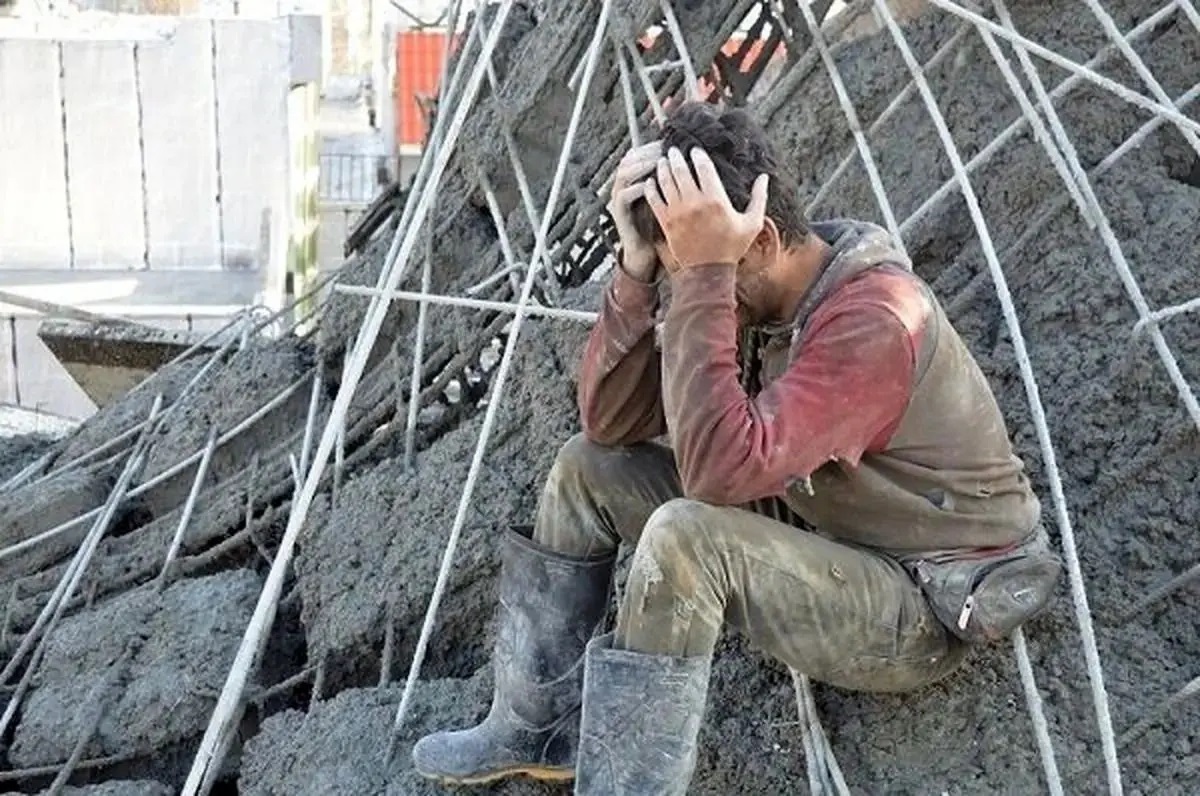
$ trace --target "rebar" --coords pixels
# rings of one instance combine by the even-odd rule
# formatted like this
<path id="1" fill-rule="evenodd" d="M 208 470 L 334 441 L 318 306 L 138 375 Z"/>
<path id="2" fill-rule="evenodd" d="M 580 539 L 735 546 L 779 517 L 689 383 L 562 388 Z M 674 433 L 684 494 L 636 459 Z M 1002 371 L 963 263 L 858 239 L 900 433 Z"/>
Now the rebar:
<path id="1" fill-rule="evenodd" d="M 206 477 L 209 465 L 218 440 L 218 428 L 214 426 L 210 428 L 205 447 L 190 491 L 164 561 L 163 567 L 157 579 L 155 588 L 159 593 L 165 588 L 170 567 L 179 552 L 197 500 Z"/>
<path id="2" fill-rule="evenodd" d="M 1097 0 L 1082 0 L 1100 23 L 1106 34 L 1112 41 L 1159 103 L 1177 113 L 1179 109 L 1173 102 L 1139 55 L 1124 38 L 1111 16 Z M 1200 154 L 1200 139 L 1193 130 L 1177 124 L 1179 131 L 1194 151 Z M 1015 32 L 1015 27 L 1009 22 L 1003 22 L 1004 26 Z M 1183 8 L 1184 4 L 1176 4 Z"/>
<path id="3" fill-rule="evenodd" d="M 404 469 L 411 471 L 415 466 L 415 435 L 419 406 L 429 303 L 421 300 L 418 304 L 418 315 L 410 378 L 409 402 L 407 409 L 404 443 Z M 421 293 L 427 295 L 431 288 L 432 252 L 433 232 L 431 228 L 426 237 L 426 247 L 421 279 Z"/>
<path id="4" fill-rule="evenodd" d="M 382 293 L 392 299 L 416 302 L 423 301 L 434 304 L 489 310 L 517 314 L 519 305 L 517 303 L 432 294 L 423 294 L 418 292 L 394 290 L 390 291 L 378 291 L 366 286 L 338 285 L 336 289 L 340 292 L 351 295 L 370 296 Z M 530 305 L 522 311 L 529 315 L 533 315 L 593 324 L 598 316 L 596 312 Z"/>
<path id="5" fill-rule="evenodd" d="M 1034 137 L 1042 146 L 1063 183 L 1069 195 L 1090 229 L 1094 229 L 1097 222 L 1083 196 L 1074 176 L 1070 171 L 1059 148 L 1032 104 L 1026 92 L 992 34 L 982 29 L 977 29 L 993 60 L 1000 70 L 1010 91 L 1017 101 L 1023 116 L 1033 129 Z M 1053 104 L 1040 82 L 1035 84 L 1035 89 L 1044 114 L 1054 114 Z M 1017 54 L 1024 68 L 1028 62 L 1028 55 L 1019 50 Z"/>
<path id="6" fill-rule="evenodd" d="M 50 637 L 75 591 L 103 536 L 107 531 L 118 507 L 125 498 L 129 485 L 144 463 L 147 434 L 139 442 L 138 448 L 129 459 L 104 505 L 103 512 L 87 535 L 50 599 L 13 657 L 0 675 L 0 683 L 7 682 L 36 640 L 37 645 L 23 674 L 0 719 L 0 737 L 6 732 L 43 657 Z M 162 402 L 160 393 L 150 411 L 151 420 L 156 416 Z"/>
<path id="7" fill-rule="evenodd" d="M 635 108 L 632 84 L 625 56 L 619 44 L 613 41 L 614 57 L 618 65 L 619 79 L 622 90 L 623 100 L 631 141 L 631 147 L 638 147 L 641 142 L 638 119 L 638 114 Z"/>
<path id="8" fill-rule="evenodd" d="M 219 437 L 217 444 L 218 448 L 227 443 L 252 426 L 295 394 L 312 375 L 310 371 L 254 412 L 232 429 Z M 100 515 L 102 508 L 97 508 L 89 511 L 56 527 L 0 551 L 0 561 L 11 557 L 61 535 L 80 524 Z M 153 478 L 129 490 L 128 498 L 138 497 L 183 472 L 199 461 L 203 454 L 203 447 L 185 459 L 177 463 Z"/>
<path id="9" fill-rule="evenodd" d="M 996 136 L 978 153 L 968 161 L 965 168 L 968 175 L 986 163 L 1010 141 L 1026 128 L 1029 119 L 1020 116 Z M 900 231 L 905 234 L 958 186 L 957 177 L 951 176 L 900 224 Z M 1171 18 L 1176 13 L 1176 6 L 1172 1 L 1144 20 L 1127 34 L 1126 39 L 1132 42 L 1151 32 Z M 1060 99 L 1083 82 L 1084 78 L 1078 74 L 1073 74 L 1059 83 L 1049 94 L 1051 100 Z M 1107 61 L 1117 50 L 1109 44 L 1085 64 L 1089 67 L 1095 68 Z M 1166 120 L 1156 117 L 1155 121 L 1160 124 Z"/>
<path id="10" fill-rule="evenodd" d="M 1163 308 L 1145 315 L 1136 322 L 1131 335 L 1135 338 L 1139 337 L 1148 324 L 1156 326 L 1163 321 L 1190 312 L 1200 310 L 1200 297 L 1199 297 L 1177 305 Z M 1192 92 L 1200 94 L 1200 85 Z"/>
<path id="11" fill-rule="evenodd" d="M 852 133 L 865 168 L 867 172 L 870 185 L 887 228 L 891 233 L 895 243 L 903 252 L 907 253 L 889 200 L 883 186 L 875 161 L 868 144 L 856 111 L 846 89 L 839 70 L 810 7 L 802 1 L 799 6 L 809 29 L 813 44 L 822 60 L 834 89 L 838 101 Z"/>
<path id="12" fill-rule="evenodd" d="M 660 0 L 660 7 L 666 20 L 666 25 L 678 53 L 686 80 L 685 96 L 690 100 L 695 100 L 699 98 L 699 80 L 681 28 L 672 6 L 670 0 Z"/>
<path id="13" fill-rule="evenodd" d="M 254 665 L 260 640 L 269 630 L 298 535 L 305 521 L 336 440 L 336 430 L 347 411 L 366 364 L 367 357 L 381 328 L 390 300 L 385 293 L 370 305 L 350 356 L 351 364 L 346 379 L 340 386 L 303 488 L 296 497 L 288 523 L 256 606 L 203 737 L 183 789 L 184 796 L 194 796 L 215 778 L 220 763 L 219 744 L 235 725 L 249 672 Z M 443 140 L 430 150 L 430 184 L 437 186 L 482 83 L 485 63 L 490 60 L 505 21 L 512 8 L 513 0 L 502 0 L 480 55 L 463 90 L 463 97 L 453 104 L 454 111 Z M 412 193 L 414 200 L 411 222 L 396 229 L 399 244 L 393 247 L 381 270 L 379 285 L 384 291 L 393 291 L 408 270 L 417 232 L 424 221 L 435 192 L 423 189 Z"/>
<path id="14" fill-rule="evenodd" d="M 301 472 L 307 471 L 308 467 L 315 422 L 320 405 L 321 390 L 323 386 L 324 366 L 324 360 L 319 358 L 313 378 L 311 394 L 302 441 L 300 458 L 298 466 Z"/>
<path id="15" fill-rule="evenodd" d="M 1013 646 L 1028 710 L 1034 726 L 1035 741 L 1038 747 L 1047 786 L 1052 796 L 1064 796 L 1064 791 L 1039 689 L 1037 686 L 1023 630 L 1019 627 L 1012 635 Z"/>
<path id="16" fill-rule="evenodd" d="M 1157 722 L 1177 706 L 1191 698 L 1200 694 L 1200 676 L 1190 681 L 1140 719 L 1122 734 L 1119 740 L 1119 746 L 1125 747 L 1141 736 Z"/>
<path id="17" fill-rule="evenodd" d="M 978 236 L 1001 306 L 1025 389 L 1055 508 L 1078 623 L 1080 628 L 1101 738 L 1109 771 L 1109 785 L 1113 796 L 1121 794 L 1121 781 L 1103 676 L 1076 544 L 1048 424 L 1024 337 L 1005 275 L 1001 267 L 986 223 L 960 154 L 938 105 L 901 30 L 884 0 L 874 0 L 875 6 L 886 25 L 918 87 L 956 177 Z M 931 0 L 941 5 L 944 0 Z"/>
<path id="18" fill-rule="evenodd" d="M 1097 231 L 1111 259 L 1140 319 L 1148 318 L 1150 311 L 1149 306 L 1135 278 L 1117 239 L 1093 189 L 1070 137 L 1066 132 L 1058 115 L 1047 95 L 1037 70 L 1025 53 L 1017 51 L 1028 79 L 1042 102 L 1042 107 L 1055 138 L 1062 150 L 1076 182 L 1082 191 L 1088 209 L 1097 226 Z M 1149 330 L 1154 345 L 1194 424 L 1200 430 L 1200 403 L 1182 374 L 1177 361 L 1159 328 L 1151 323 Z M 1013 23 L 1004 0 L 993 0 L 999 19 L 1006 28 L 1011 28 Z"/>
<path id="19" fill-rule="evenodd" d="M 809 216 L 813 215 L 816 208 L 824 199 L 832 189 L 833 185 L 839 180 L 854 162 L 857 149 L 857 141 L 825 180 L 809 202 L 806 212 Z M 942 44 L 934 54 L 922 67 L 922 73 L 927 73 L 941 64 L 947 57 L 956 52 L 972 28 L 968 23 L 962 23 L 948 40 Z M 910 80 L 885 108 L 867 129 L 866 134 L 872 136 L 879 132 L 882 128 L 915 92 L 915 84 Z"/>
<path id="20" fill-rule="evenodd" d="M 1010 42 L 1015 48 L 1034 54 L 1066 70 L 1076 74 L 1132 104 L 1162 116 L 1175 123 L 1181 130 L 1200 131 L 1200 123 L 1185 116 L 1180 112 L 1155 101 L 1116 82 L 1075 61 L 1071 60 L 949 0 L 929 0 L 930 3 L 954 15 L 967 20 L 979 27 L 986 29 Z"/>
<path id="21" fill-rule="evenodd" d="M 1194 581 L 1200 580 L 1200 564 L 1196 564 L 1185 571 L 1171 578 L 1166 582 L 1154 589 L 1125 610 L 1121 615 L 1121 621 L 1128 621 L 1138 616 L 1151 606 L 1192 583 Z"/>
<path id="22" fill-rule="evenodd" d="M 467 511 L 481 467 L 483 455 L 500 405 L 529 301 L 536 272 L 532 267 L 527 274 L 502 359 L 494 377 L 485 415 L 463 491 L 413 657 L 387 745 L 387 759 L 391 759 L 395 735 L 403 723 L 432 631 L 437 611 L 448 581 L 450 569 L 464 523 Z M 584 104 L 594 75 L 600 49 L 606 35 L 612 0 L 603 0 L 599 20 L 588 51 L 587 62 L 563 143 L 561 153 L 551 186 L 541 227 L 535 240 L 534 262 L 546 252 L 548 233 L 578 130 Z"/>

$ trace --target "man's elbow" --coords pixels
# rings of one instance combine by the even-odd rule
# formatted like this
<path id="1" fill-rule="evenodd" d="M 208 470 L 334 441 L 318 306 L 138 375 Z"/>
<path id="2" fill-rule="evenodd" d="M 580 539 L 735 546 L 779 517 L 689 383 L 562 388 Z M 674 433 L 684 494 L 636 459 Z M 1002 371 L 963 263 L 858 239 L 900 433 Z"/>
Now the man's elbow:
<path id="1" fill-rule="evenodd" d="M 605 447 L 617 447 L 628 443 L 629 431 L 595 413 L 583 409 L 580 414 L 581 429 L 585 439 L 594 444 Z"/>

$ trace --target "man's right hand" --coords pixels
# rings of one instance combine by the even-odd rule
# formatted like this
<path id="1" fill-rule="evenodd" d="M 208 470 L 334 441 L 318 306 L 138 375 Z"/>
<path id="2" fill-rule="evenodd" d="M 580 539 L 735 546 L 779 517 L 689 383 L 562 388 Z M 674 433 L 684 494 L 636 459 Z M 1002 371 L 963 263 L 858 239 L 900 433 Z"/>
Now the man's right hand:
<path id="1" fill-rule="evenodd" d="M 629 150 L 618 164 L 613 181 L 610 200 L 607 208 L 614 221 L 623 256 L 622 260 L 624 269 L 629 275 L 643 282 L 654 282 L 660 265 L 653 245 L 641 237 L 634 226 L 630 207 L 633 202 L 644 197 L 644 179 L 653 173 L 662 154 L 661 143 L 654 141 Z"/>

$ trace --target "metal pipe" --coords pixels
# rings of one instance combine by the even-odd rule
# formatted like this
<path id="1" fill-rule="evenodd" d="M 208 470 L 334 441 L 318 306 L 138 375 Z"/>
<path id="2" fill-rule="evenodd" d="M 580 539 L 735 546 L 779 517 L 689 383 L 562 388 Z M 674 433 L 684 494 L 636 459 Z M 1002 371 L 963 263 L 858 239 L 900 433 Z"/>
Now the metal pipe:
<path id="1" fill-rule="evenodd" d="M 429 303 L 513 313 L 518 313 L 519 304 L 507 302 L 419 293 L 418 292 L 394 290 L 386 293 L 390 298 L 408 301 L 424 301 Z M 594 312 L 530 305 L 522 311 L 528 315 L 536 315 L 593 324 L 599 315 Z M 365 286 L 339 285 L 337 291 L 351 295 L 370 296 L 377 292 L 373 288 Z"/>
<path id="2" fill-rule="evenodd" d="M 284 534 L 256 606 L 203 737 L 182 791 L 183 796 L 195 796 L 204 784 L 214 779 L 220 764 L 218 744 L 236 724 L 246 681 L 254 664 L 260 640 L 269 630 L 298 535 L 303 526 L 335 443 L 339 417 L 344 418 L 364 369 L 369 352 L 381 328 L 390 298 L 384 293 L 368 310 L 355 346 L 350 353 L 351 364 L 346 379 L 340 386 L 303 488 L 295 499 Z M 454 111 L 445 138 L 432 155 L 430 184 L 435 187 L 415 193 L 413 218 L 403 235 L 395 256 L 388 259 L 380 273 L 383 291 L 393 291 L 407 271 L 417 231 L 423 222 L 467 116 L 473 105 L 484 76 L 483 64 L 490 59 L 514 0 L 502 0 L 480 57 L 472 71 L 461 100 L 453 104 Z"/>
<path id="3" fill-rule="evenodd" d="M 1095 637 L 1072 526 L 1048 424 L 1015 306 L 975 193 L 966 173 L 965 166 L 934 96 L 885 0 L 874 0 L 875 8 L 885 23 L 919 89 L 923 100 L 956 176 L 988 265 L 1011 339 L 1029 404 L 1060 529 L 1064 554 L 1079 624 L 1102 737 L 1107 748 L 1111 748 L 1112 726 Z M 1120 789 L 1119 768 L 1116 774 L 1114 796 L 1118 796 Z"/>
<path id="4" fill-rule="evenodd" d="M 813 45 L 820 55 L 835 91 L 836 96 L 847 121 L 868 175 L 869 182 L 886 225 L 892 236 L 896 245 L 907 255 L 892 208 L 885 191 L 875 162 L 856 112 L 828 46 L 810 7 L 804 2 L 798 4 L 811 33 Z"/>
<path id="5" fill-rule="evenodd" d="M 532 267 L 526 276 L 515 317 L 507 339 L 504 354 L 495 375 L 481 430 L 429 604 L 412 660 L 387 746 L 387 759 L 391 758 L 394 736 L 403 723 L 415 686 L 449 576 L 450 569 L 465 520 L 467 511 L 481 467 L 483 456 L 499 407 L 530 297 L 536 272 Z M 545 252 L 550 225 L 562 186 L 570 156 L 577 135 L 582 112 L 592 81 L 611 12 L 611 0 L 604 0 L 600 12 L 600 17 L 589 49 L 581 86 L 577 95 L 546 205 L 541 227 L 536 237 L 533 262 Z"/>
<path id="6" fill-rule="evenodd" d="M 218 440 L 218 430 L 216 426 L 211 426 L 207 440 L 193 483 L 176 529 L 166 555 L 162 569 L 157 579 L 155 587 L 156 591 L 161 592 L 165 588 L 169 570 L 172 563 L 180 550 L 186 529 L 190 522 L 195 504 L 206 476 L 210 462 Z"/>
<path id="7" fill-rule="evenodd" d="M 230 441 L 280 405 L 295 393 L 311 375 L 311 373 L 302 377 L 218 439 L 218 447 Z M 0 551 L 0 562 L 57 536 L 98 515 L 103 509 L 97 508 L 64 523 L 56 527 Z M 128 497 L 133 498 L 141 495 L 184 471 L 193 464 L 199 461 L 203 454 L 203 449 L 199 449 L 190 456 L 146 482 L 130 490 Z"/>
<path id="8" fill-rule="evenodd" d="M 1130 103 L 1164 117 L 1173 122 L 1183 130 L 1200 131 L 1200 124 L 1177 111 L 1128 88 L 1086 67 L 983 17 L 948 0 L 929 0 L 930 3 L 954 15 L 972 22 L 978 27 L 987 29 L 996 35 L 1007 40 L 1016 48 L 1038 56 L 1105 89 Z"/>

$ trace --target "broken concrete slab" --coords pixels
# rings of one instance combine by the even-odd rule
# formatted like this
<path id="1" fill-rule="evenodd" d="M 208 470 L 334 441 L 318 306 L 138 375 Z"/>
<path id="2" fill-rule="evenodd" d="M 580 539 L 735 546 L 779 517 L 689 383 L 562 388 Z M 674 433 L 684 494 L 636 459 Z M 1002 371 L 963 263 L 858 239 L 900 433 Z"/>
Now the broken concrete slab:
<path id="1" fill-rule="evenodd" d="M 0 496 L 0 549 L 9 548 L 77 518 L 104 504 L 112 488 L 110 474 L 103 470 L 76 469 L 59 474 L 40 482 L 26 485 Z M 80 522 L 67 531 L 0 562 L 0 582 L 9 582 L 17 576 L 31 573 L 58 561 L 75 550 L 91 528 L 92 522 Z"/>
<path id="2" fill-rule="evenodd" d="M 38 336 L 93 402 L 99 407 L 104 407 L 119 399 L 154 372 L 206 337 L 200 333 L 131 324 L 114 324 L 73 320 L 46 320 L 39 326 Z"/>
<path id="3" fill-rule="evenodd" d="M 321 496 L 300 539 L 296 562 L 311 661 L 328 659 L 336 671 L 377 659 L 389 612 L 396 631 L 396 661 L 407 661 L 411 655 L 469 467 L 482 419 L 478 416 L 446 434 L 418 456 L 416 474 L 406 473 L 401 459 L 387 459 L 347 480 L 331 515 L 327 496 Z M 466 676 L 486 659 L 497 559 L 495 538 L 506 525 L 531 523 L 543 480 L 559 448 L 576 429 L 573 368 L 581 351 L 587 329 L 564 321 L 526 320 L 522 339 L 464 528 L 444 605 L 454 609 L 442 611 L 431 674 Z M 361 682 L 345 671 L 348 683 Z"/>
<path id="4" fill-rule="evenodd" d="M 151 374 L 147 379 L 116 402 L 99 410 L 66 439 L 53 466 L 60 466 L 94 450 L 145 421 L 157 395 L 162 394 L 164 406 L 175 402 L 187 384 L 205 364 L 204 358 L 190 358 L 167 365 Z M 106 455 L 111 456 L 123 448 L 107 448 Z"/>
<path id="5" fill-rule="evenodd" d="M 199 735 L 205 727 L 261 588 L 261 580 L 250 570 L 237 570 L 203 578 L 177 582 L 158 595 L 151 583 L 64 619 L 54 632 L 31 691 L 24 704 L 8 756 L 17 767 L 32 767 L 62 763 L 71 754 L 91 714 L 93 689 L 108 678 L 130 644 L 136 650 L 117 676 L 122 684 L 97 697 L 104 707 L 99 727 L 86 748 L 85 757 L 132 754 L 153 757 L 156 751 Z"/>
<path id="6" fill-rule="evenodd" d="M 210 430 L 215 427 L 221 435 L 231 431 L 311 370 L 315 363 L 309 345 L 293 337 L 279 340 L 254 339 L 204 378 L 152 439 L 141 481 L 149 480 L 203 449 Z M 255 455 L 266 456 L 272 447 L 302 432 L 311 394 L 311 386 L 306 383 L 281 404 L 245 431 L 216 450 L 210 464 L 208 477 L 213 482 L 223 481 L 252 465 Z M 148 492 L 142 501 L 150 512 L 156 515 L 180 505 L 190 490 L 195 472 L 193 467 Z"/>

